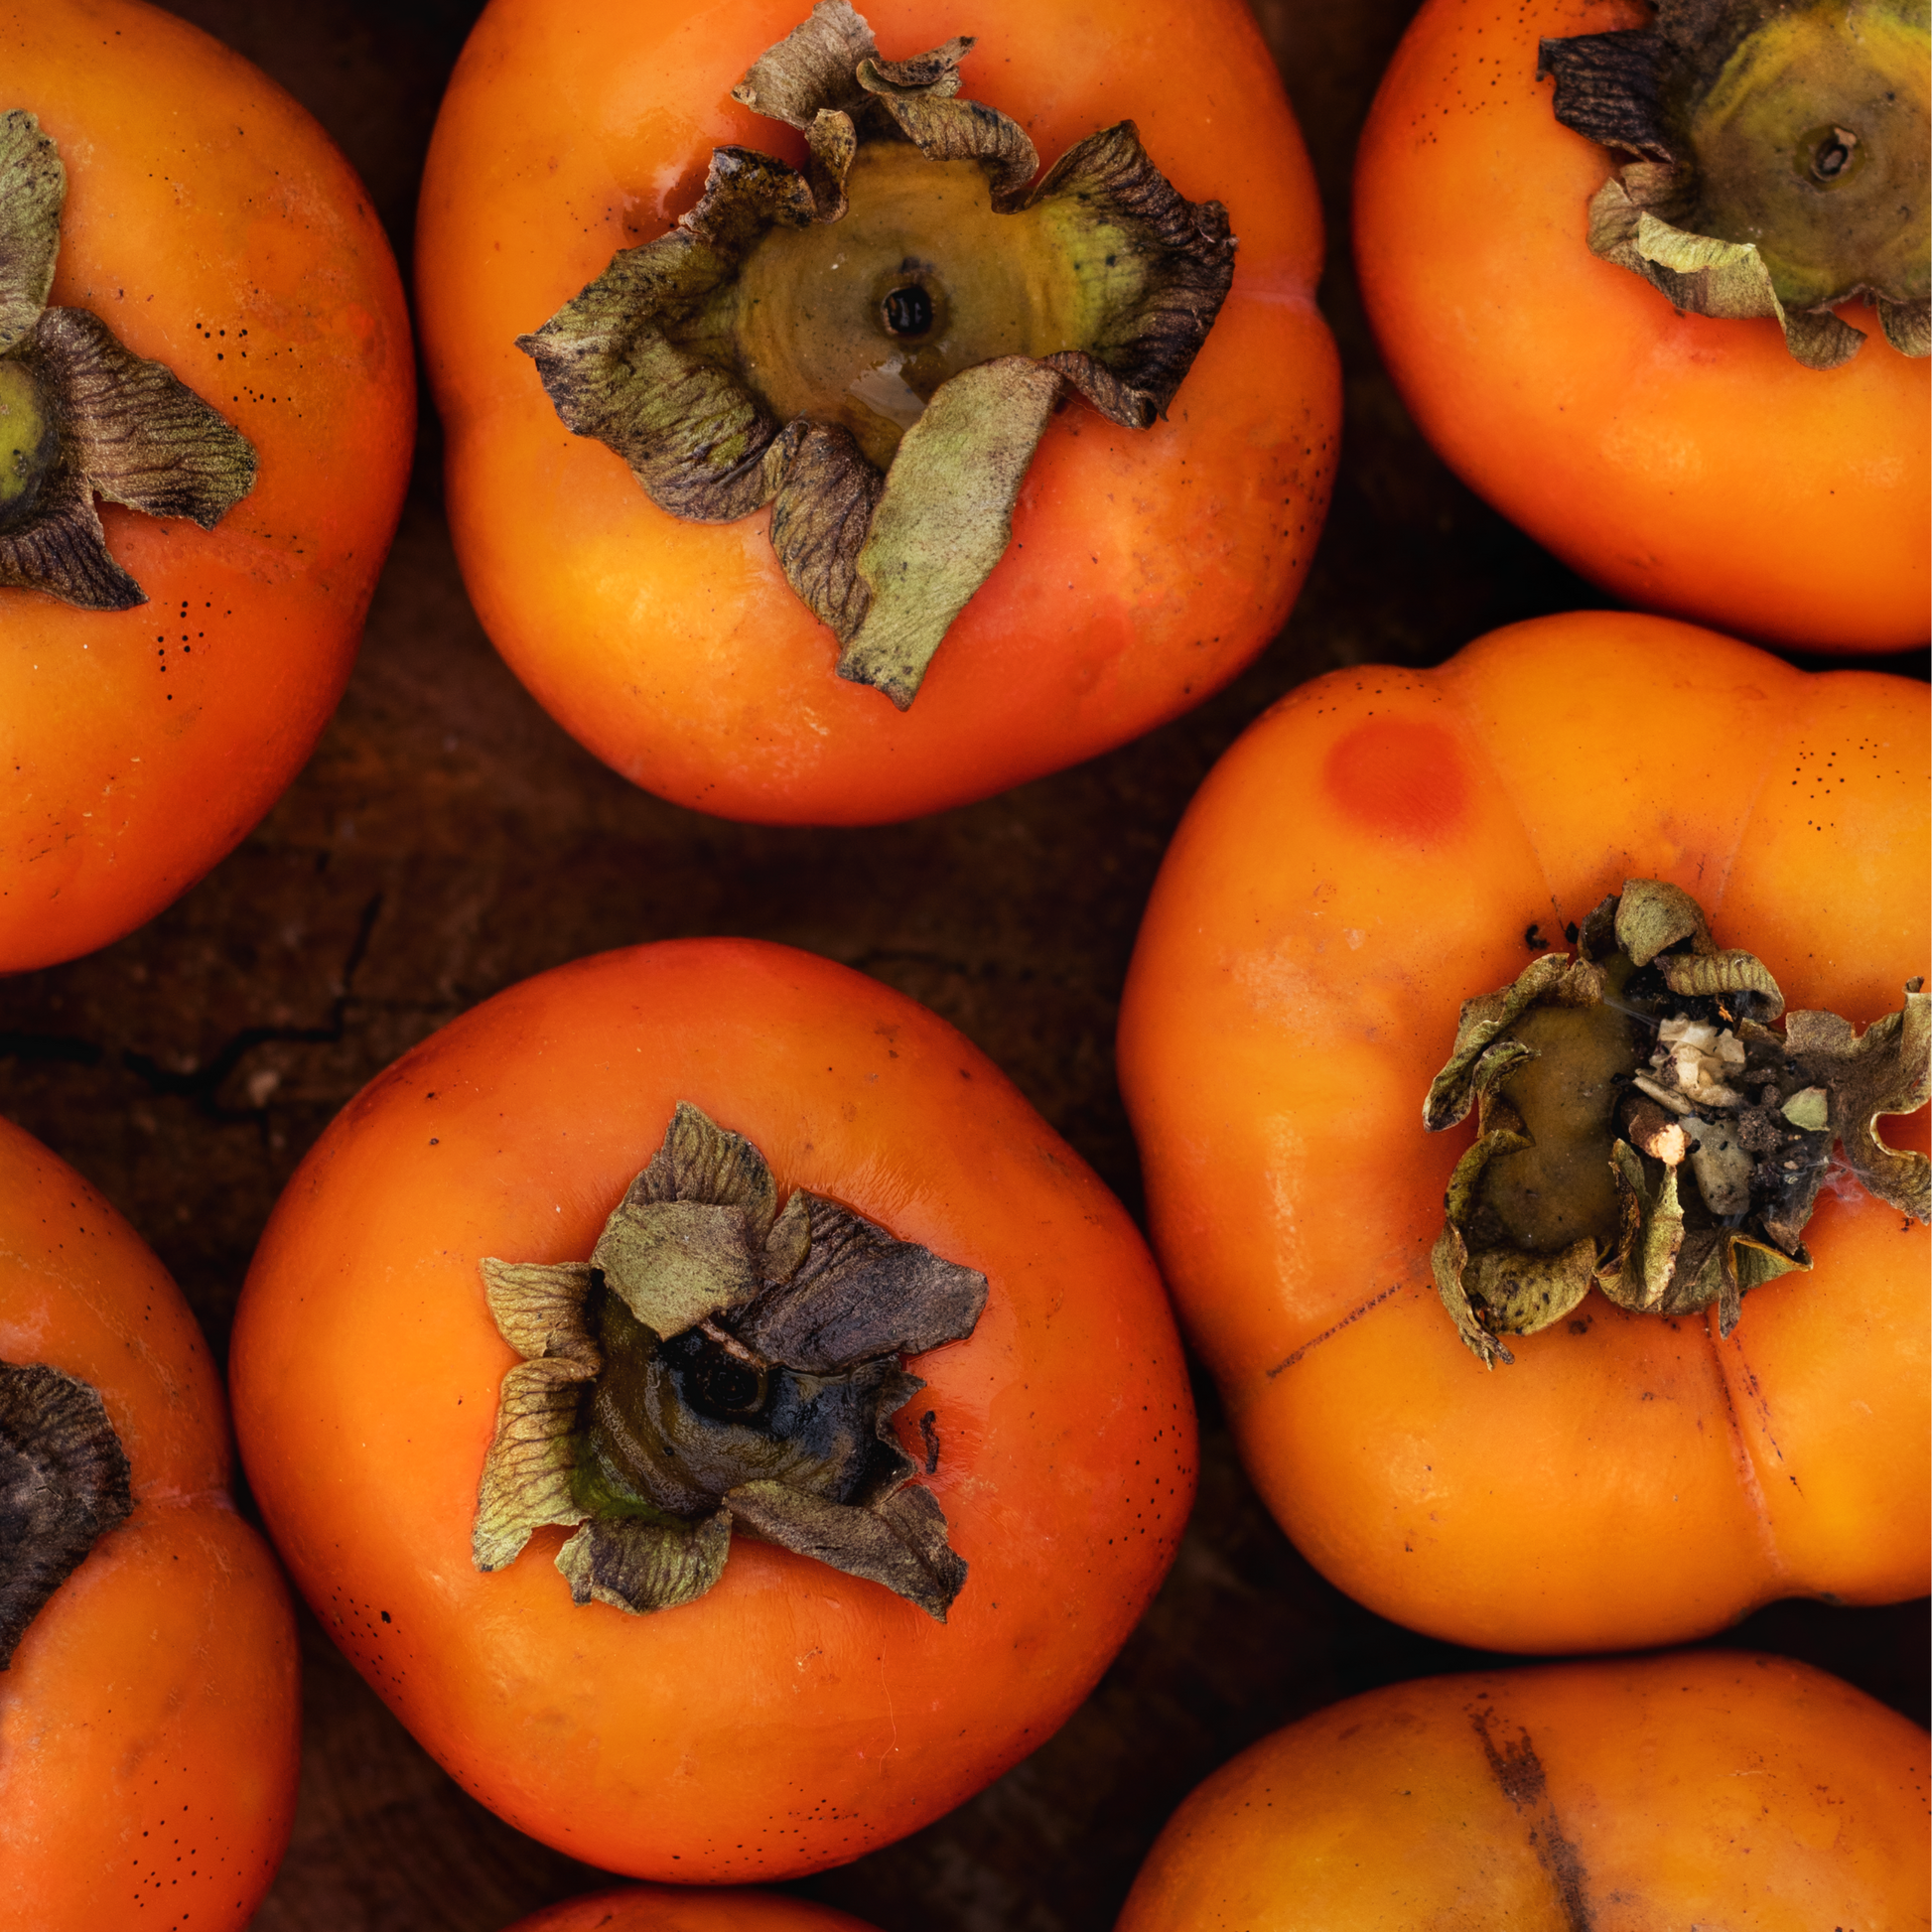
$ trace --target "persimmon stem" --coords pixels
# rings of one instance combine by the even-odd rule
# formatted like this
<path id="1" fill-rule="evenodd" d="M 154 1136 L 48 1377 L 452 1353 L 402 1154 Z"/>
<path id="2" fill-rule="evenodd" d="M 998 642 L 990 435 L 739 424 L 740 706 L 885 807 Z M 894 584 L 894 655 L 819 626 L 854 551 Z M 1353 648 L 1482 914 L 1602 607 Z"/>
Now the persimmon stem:
<path id="1" fill-rule="evenodd" d="M 966 38 L 904 63 L 880 60 L 867 23 L 843 0 L 822 0 L 807 20 L 758 61 L 733 92 L 740 101 L 804 132 L 811 160 L 804 174 L 752 149 L 715 150 L 702 202 L 666 236 L 628 251 L 519 345 L 532 356 L 562 421 L 621 455 L 652 501 L 680 518 L 729 521 L 770 503 L 773 544 L 790 585 L 843 645 L 837 673 L 909 706 L 948 628 L 1006 550 L 1020 486 L 1052 409 L 1075 394 L 1122 426 L 1145 430 L 1165 411 L 1214 322 L 1232 280 L 1234 241 L 1220 204 L 1185 202 L 1160 174 L 1128 121 L 1083 139 L 1031 188 L 1039 157 L 1016 120 L 958 94 Z"/>
<path id="2" fill-rule="evenodd" d="M 483 1266 L 497 1327 L 524 1358 L 505 1375 L 494 1438 L 483 1472 L 473 1550 L 478 1568 L 490 1572 L 515 1559 L 535 1527 L 558 1523 L 575 1531 L 556 1561 L 579 1602 L 600 1601 L 632 1612 L 672 1607 L 708 1590 L 722 1574 L 735 1526 L 898 1591 L 941 1620 L 967 1575 L 929 1493 L 906 1485 L 918 1466 L 898 1444 L 891 1419 L 924 1384 L 899 1358 L 969 1334 L 986 1300 L 985 1278 L 894 1237 L 830 1201 L 797 1189 L 779 1212 L 771 1174 L 755 1147 L 680 1104 L 657 1155 L 618 1205 L 587 1264 Z"/>
<path id="3" fill-rule="evenodd" d="M 1718 1305 L 1720 1333 L 1728 1334 L 1750 1288 L 1812 1263 L 1800 1240 L 1837 1145 L 1847 1166 L 1873 1193 L 1923 1220 L 1932 1217 L 1932 1164 L 1885 1147 L 1874 1130 L 1878 1115 L 1916 1110 L 1932 1092 L 1932 1007 L 1920 979 L 1908 983 L 1904 1007 L 1860 1035 L 1834 1014 L 1785 1013 L 1775 979 L 1750 953 L 1720 950 L 1691 896 L 1658 881 L 1630 881 L 1582 925 L 1576 960 L 1548 953 L 1503 990 L 1464 1005 L 1451 1059 L 1430 1088 L 1424 1124 L 1440 1130 L 1479 1108 L 1477 1141 L 1453 1171 L 1433 1261 L 1438 1288 L 1466 1344 L 1488 1365 L 1512 1359 L 1500 1336 L 1534 1333 L 1570 1314 L 1593 1285 L 1629 1311 L 1674 1315 Z"/>
<path id="4" fill-rule="evenodd" d="M 1621 158 L 1590 207 L 1589 247 L 1646 278 L 1680 309 L 1725 318 L 1776 317 L 1794 357 L 1816 370 L 1833 368 L 1861 350 L 1864 335 L 1832 312 L 1858 297 L 1876 305 L 1887 340 L 1903 354 L 1932 353 L 1932 264 L 1926 11 L 1898 0 L 1657 0 L 1654 25 L 1646 29 L 1543 41 L 1541 70 L 1555 75 L 1555 116 Z"/>

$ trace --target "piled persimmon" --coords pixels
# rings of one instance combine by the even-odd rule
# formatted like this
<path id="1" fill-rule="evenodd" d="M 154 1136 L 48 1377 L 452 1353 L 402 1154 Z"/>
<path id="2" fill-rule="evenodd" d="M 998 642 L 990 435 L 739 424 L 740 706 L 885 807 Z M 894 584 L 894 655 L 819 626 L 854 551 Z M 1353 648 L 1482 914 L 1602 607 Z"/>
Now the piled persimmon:
<path id="1" fill-rule="evenodd" d="M 1932 1582 L 1932 120 L 1924 0 L 1423 0 L 1383 80 L 1353 162 L 1355 262 L 1411 477 L 1357 474 L 1363 549 L 1322 580 L 1172 837 L 1126 970 L 1118 1085 L 1137 1142 L 1151 1237 L 996 1063 L 933 1011 L 798 936 L 1036 1042 L 1028 1089 L 1073 1123 L 1112 1105 L 1100 1038 L 1137 836 L 1151 856 L 1230 717 L 1035 797 L 885 839 L 852 831 L 964 805 L 1125 745 L 1229 686 L 1286 624 L 1310 574 L 1339 456 L 1315 170 L 1240 0 L 732 0 L 712 8 L 480 0 L 420 187 L 415 291 L 447 461 L 445 601 L 461 644 L 424 645 L 430 599 L 384 599 L 409 676 L 347 716 L 299 799 L 236 869 L 129 952 L 18 982 L 0 1050 L 43 1060 L 79 1163 L 118 1159 L 233 1334 L 203 1333 L 142 1241 L 88 1182 L 0 1120 L 0 1932 L 266 1926 L 299 1759 L 295 1626 L 270 1550 L 235 1512 L 216 1362 L 225 1354 L 245 1506 L 258 1513 L 320 1630 L 453 1783 L 417 1777 L 528 1862 L 519 1932 L 872 1932 L 888 1886 L 833 1873 L 932 1826 L 1016 1768 L 1108 1678 L 1062 1741 L 1082 1792 L 1058 1813 L 1046 1759 L 890 1868 L 933 1925 L 1030 1902 L 984 1871 L 984 1831 L 1023 1814 L 1118 1932 L 1743 1924 L 1806 1932 L 1928 1921 L 1922 1731 L 1847 1683 L 1763 1652 Z M 325 136 L 239 58 L 136 0 L 59 0 L 6 14 L 14 94 L 0 100 L 0 973 L 102 949 L 163 908 L 241 840 L 290 781 L 342 693 L 395 520 L 413 437 L 401 284 L 361 188 Z M 1340 1642 L 1267 1586 L 1237 1482 L 1179 1565 L 1199 1449 L 1182 1335 Z M 1487 608 L 1530 609 L 1569 566 L 1631 609 L 1546 613 L 1459 644 L 1403 490 L 1433 491 L 1442 532 L 1480 529 Z M 263 991 L 261 924 L 328 985 L 325 1014 L 207 999 L 203 1038 L 155 1048 L 150 987 Z M 527 693 L 628 785 L 563 743 L 466 789 L 466 733 Z M 355 1857 L 400 1867 L 396 1804 L 357 1737 Z M 305 1790 L 305 1887 L 348 1837 Z M 1418 431 L 1520 537 L 1430 477 Z M 1246 1624 L 1278 1677 L 1204 1655 Z M 929 910 L 956 866 L 1000 909 Z M 312 910 L 356 896 L 339 971 Z"/>

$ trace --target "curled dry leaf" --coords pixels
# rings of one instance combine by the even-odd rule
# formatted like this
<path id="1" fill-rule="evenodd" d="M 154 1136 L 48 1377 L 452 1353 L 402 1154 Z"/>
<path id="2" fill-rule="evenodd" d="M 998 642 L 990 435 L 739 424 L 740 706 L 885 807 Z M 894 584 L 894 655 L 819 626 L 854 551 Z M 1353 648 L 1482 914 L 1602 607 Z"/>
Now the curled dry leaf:
<path id="1" fill-rule="evenodd" d="M 1007 549 L 1018 492 L 1049 416 L 1071 391 L 1123 426 L 1145 430 L 1165 411 L 1215 319 L 1232 280 L 1234 240 L 1219 203 L 1189 204 L 1160 174 L 1127 121 L 1077 142 L 1030 192 L 1039 159 L 1018 122 L 959 93 L 964 37 L 907 62 L 881 61 L 867 23 L 843 0 L 823 0 L 802 24 L 755 63 L 733 93 L 742 103 L 806 134 L 808 171 L 741 147 L 715 150 L 702 200 L 664 237 L 628 251 L 518 345 L 531 355 L 563 423 L 615 450 L 658 506 L 687 520 L 731 521 L 770 503 L 773 544 L 789 584 L 843 645 L 837 672 L 909 706 L 949 626 Z"/>
<path id="2" fill-rule="evenodd" d="M 1719 318 L 1775 317 L 1793 356 L 1813 369 L 1831 369 L 1859 352 L 1864 334 L 1834 316 L 1833 308 L 1860 297 L 1876 306 L 1885 336 L 1899 352 L 1920 357 L 1932 349 L 1932 253 L 1928 249 L 1927 12 L 1921 0 L 1659 0 L 1651 27 L 1541 42 L 1541 71 L 1554 75 L 1556 118 L 1623 157 L 1588 207 L 1591 251 L 1644 277 L 1679 309 Z"/>
<path id="3" fill-rule="evenodd" d="M 491 1572 L 515 1560 L 535 1528 L 554 1523 L 574 1530 L 556 1561 L 578 1602 L 601 1601 L 631 1612 L 668 1608 L 705 1593 L 722 1576 L 735 1527 L 895 1590 L 941 1621 L 967 1576 L 936 1501 L 907 1481 L 919 1467 L 898 1445 L 891 1420 L 924 1385 L 899 1359 L 969 1335 L 986 1301 L 985 1279 L 801 1188 L 779 1208 L 772 1174 L 757 1148 L 681 1102 L 659 1150 L 611 1216 L 588 1262 L 551 1265 L 483 1262 L 484 1286 L 497 1328 L 522 1359 L 507 1371 L 480 1486 L 473 1547 L 477 1568 Z"/>
<path id="4" fill-rule="evenodd" d="M 1932 1217 L 1932 1168 L 1922 1156 L 1887 1148 L 1876 1129 L 1879 1116 L 1914 1111 L 1932 1092 L 1932 1007 L 1921 979 L 1908 983 L 1902 1008 L 1860 1032 L 1836 1014 L 1786 1013 L 1771 972 L 1750 953 L 1718 948 L 1692 897 L 1667 883 L 1636 880 L 1598 905 L 1579 930 L 1577 958 L 1544 953 L 1508 987 L 1464 1004 L 1450 1057 L 1425 1099 L 1425 1126 L 1440 1130 L 1478 1110 L 1478 1139 L 1452 1171 L 1432 1263 L 1438 1288 L 1464 1343 L 1487 1365 L 1512 1358 L 1501 1336 L 1534 1333 L 1569 1314 L 1593 1286 L 1630 1311 L 1675 1316 L 1718 1305 L 1721 1334 L 1737 1324 L 1742 1296 L 1758 1284 L 1812 1265 L 1800 1239 L 1837 1148 L 1847 1169 L 1873 1194 L 1923 1221 Z"/>
<path id="5" fill-rule="evenodd" d="M 253 487 L 257 456 L 245 438 L 162 365 L 131 354 L 98 317 L 84 310 L 46 307 L 58 252 L 67 179 L 56 145 L 28 111 L 0 114 L 0 585 L 39 590 L 87 610 L 119 611 L 146 602 L 141 586 L 109 555 L 95 496 L 161 517 L 183 517 L 209 528 Z"/>

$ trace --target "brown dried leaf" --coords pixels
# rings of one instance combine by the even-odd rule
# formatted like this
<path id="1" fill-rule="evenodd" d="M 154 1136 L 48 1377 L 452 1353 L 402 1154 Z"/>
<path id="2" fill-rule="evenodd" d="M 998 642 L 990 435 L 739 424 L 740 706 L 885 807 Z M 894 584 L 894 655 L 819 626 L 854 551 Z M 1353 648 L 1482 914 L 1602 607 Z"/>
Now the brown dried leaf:
<path id="1" fill-rule="evenodd" d="M 909 1484 L 868 1508 L 842 1505 L 768 1481 L 758 1481 L 731 1491 L 725 1502 L 740 1525 L 770 1542 L 896 1591 L 943 1623 L 965 1580 L 968 1565 L 948 1546 L 945 1516 L 927 1490 Z"/>
<path id="2" fill-rule="evenodd" d="M 47 1364 L 0 1364 L 0 1671 L 10 1667 L 14 1652 L 33 1619 L 103 1535 L 127 1519 L 132 1510 L 129 1462 L 95 1388 Z"/>
<path id="3" fill-rule="evenodd" d="M 502 1382 L 494 1431 L 481 1476 L 473 1532 L 473 1561 L 480 1571 L 492 1572 L 515 1560 L 536 1528 L 551 1524 L 576 1524 L 587 1514 L 572 1495 L 573 1441 L 585 1390 L 597 1372 L 597 1362 L 560 1357 L 521 1362 L 507 1371 Z"/>
<path id="4" fill-rule="evenodd" d="M 722 1575 L 731 1539 L 731 1512 L 723 1508 L 693 1524 L 656 1522 L 633 1516 L 591 1518 L 559 1551 L 555 1566 L 569 1582 L 575 1603 L 597 1601 L 635 1615 L 678 1606 L 707 1592 Z"/>

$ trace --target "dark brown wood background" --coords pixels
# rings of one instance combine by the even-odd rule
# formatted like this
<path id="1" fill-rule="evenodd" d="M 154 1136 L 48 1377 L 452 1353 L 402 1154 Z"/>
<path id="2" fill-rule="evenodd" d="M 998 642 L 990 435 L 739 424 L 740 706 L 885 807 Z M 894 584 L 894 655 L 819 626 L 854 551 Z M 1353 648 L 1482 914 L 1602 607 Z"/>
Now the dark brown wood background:
<path id="1" fill-rule="evenodd" d="M 468 608 L 441 514 L 440 440 L 427 404 L 414 482 L 353 683 L 308 769 L 246 844 L 159 920 L 98 955 L 0 985 L 0 1106 L 99 1184 L 159 1250 L 221 1353 L 250 1252 L 278 1192 L 321 1128 L 363 1082 L 425 1034 L 519 978 L 595 950 L 665 936 L 738 932 L 805 946 L 872 973 L 934 1008 L 994 1056 L 1130 1206 L 1140 1204 L 1136 1158 L 1111 1071 L 1116 1003 L 1142 904 L 1172 827 L 1207 767 L 1249 719 L 1292 685 L 1338 664 L 1432 664 L 1498 622 L 1604 601 L 1457 485 L 1416 435 L 1375 356 L 1345 258 L 1346 197 L 1354 137 L 1414 0 L 1260 0 L 1258 10 L 1311 148 L 1331 227 L 1324 305 L 1345 359 L 1347 416 L 1336 495 L 1311 580 L 1285 635 L 1219 699 L 1136 746 L 983 804 L 903 826 L 857 832 L 747 828 L 691 814 L 630 788 L 565 738 L 501 667 Z M 1248 1489 L 1203 1380 L 1203 1492 L 1174 1574 L 1122 1656 L 1065 1730 L 979 1798 L 903 1843 L 790 1888 L 902 1932 L 1104 1932 L 1158 1828 L 1191 1785 L 1247 1742 L 1318 1705 L 1379 1684 L 1477 1661 L 1371 1616 L 1319 1580 L 1289 1546 Z M 259 1932 L 495 1932 L 525 1911 L 609 1880 L 501 1825 L 428 1759 L 304 1615 L 306 1751 L 296 1835 Z M 252 58 L 320 117 L 363 175 L 407 272 L 418 174 L 442 87 L 479 6 L 465 0 L 183 0 L 176 9 Z M 1926 1604 L 1860 1612 L 1794 1602 L 1764 1610 L 1726 1638 L 1831 1667 L 1923 1723 L 1927 1692 Z M 1922 657 L 1880 663 L 1924 676 Z"/>

